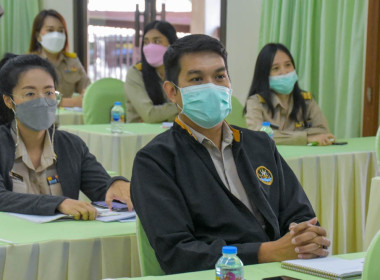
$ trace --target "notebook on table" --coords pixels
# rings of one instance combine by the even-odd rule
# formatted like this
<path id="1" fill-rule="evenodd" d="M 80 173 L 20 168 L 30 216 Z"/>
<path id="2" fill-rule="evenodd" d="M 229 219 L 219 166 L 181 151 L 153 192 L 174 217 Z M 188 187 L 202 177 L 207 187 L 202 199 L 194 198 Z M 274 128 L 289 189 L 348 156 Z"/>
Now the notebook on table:
<path id="1" fill-rule="evenodd" d="M 121 212 L 109 211 L 109 209 L 104 209 L 96 207 L 98 214 L 96 220 L 104 222 L 120 221 L 125 222 L 131 219 L 136 217 L 136 211 L 126 212 Z M 21 214 L 9 212 L 4 212 L 4 213 L 20 218 L 36 223 L 44 223 L 67 219 L 73 220 L 74 218 L 73 216 L 59 213 L 60 214 L 46 216 L 40 215 L 33 215 Z"/>
<path id="2" fill-rule="evenodd" d="M 304 273 L 316 276 L 334 280 L 347 279 L 353 279 L 356 277 L 361 275 L 363 268 L 364 258 L 356 259 L 352 260 L 348 260 L 335 257 L 325 257 L 327 258 L 304 259 L 300 259 L 284 261 L 281 262 L 281 267 L 284 268 Z"/>

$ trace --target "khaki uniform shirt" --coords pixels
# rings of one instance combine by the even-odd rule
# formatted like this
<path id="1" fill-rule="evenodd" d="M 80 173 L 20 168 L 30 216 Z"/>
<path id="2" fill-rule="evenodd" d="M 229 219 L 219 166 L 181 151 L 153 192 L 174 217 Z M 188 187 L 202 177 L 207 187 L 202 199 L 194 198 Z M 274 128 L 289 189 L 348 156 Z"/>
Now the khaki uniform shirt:
<path id="1" fill-rule="evenodd" d="M 11 133 L 14 140 L 17 144 L 15 154 L 15 161 L 10 175 L 13 182 L 13 192 L 33 194 L 40 194 L 62 196 L 63 194 L 57 173 L 56 166 L 56 156 L 54 152 L 53 146 L 49 136 L 49 132 L 46 131 L 43 150 L 41 157 L 41 163 L 39 167 L 35 168 L 29 156 L 25 145 L 20 136 L 17 136 L 15 128 L 14 126 Z"/>
<path id="2" fill-rule="evenodd" d="M 260 130 L 263 122 L 270 122 L 274 133 L 273 137 L 276 143 L 276 144 L 295 145 L 306 145 L 308 135 L 316 135 L 330 132 L 329 130 L 327 121 L 319 107 L 309 92 L 303 92 L 302 94 L 306 103 L 306 107 L 307 125 L 303 121 L 297 122 L 290 119 L 290 114 L 293 108 L 293 95 L 290 96 L 290 103 L 287 109 L 282 106 L 278 97 L 274 93 L 272 96 L 272 101 L 275 113 L 273 118 L 264 99 L 258 94 L 250 96 L 247 101 L 247 108 L 246 119 L 248 128 L 256 131 Z M 302 121 L 302 115 L 300 111 L 297 118 Z"/>
<path id="3" fill-rule="evenodd" d="M 128 69 L 125 86 L 127 118 L 126 122 L 137 122 L 158 123 L 168 121 L 173 121 L 178 114 L 178 110 L 175 104 L 170 101 L 163 90 L 161 91 L 167 102 L 160 105 L 154 105 L 145 88 L 141 71 L 141 63 L 139 63 Z"/>
<path id="4" fill-rule="evenodd" d="M 58 61 L 54 66 L 58 76 L 58 81 L 59 81 L 57 90 L 59 91 L 62 97 L 68 98 L 72 97 L 73 93 L 82 93 L 87 87 L 90 83 L 90 80 L 87 75 L 82 65 L 77 57 L 75 53 L 64 52 L 60 54 Z M 42 54 L 39 54 L 41 57 L 46 58 L 46 56 Z"/>

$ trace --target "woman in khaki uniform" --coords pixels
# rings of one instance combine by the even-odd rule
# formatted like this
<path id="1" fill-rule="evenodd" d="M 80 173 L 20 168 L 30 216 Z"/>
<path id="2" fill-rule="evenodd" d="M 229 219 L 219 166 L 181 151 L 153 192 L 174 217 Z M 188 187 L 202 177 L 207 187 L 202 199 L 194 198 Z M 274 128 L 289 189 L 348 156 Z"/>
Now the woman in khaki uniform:
<path id="1" fill-rule="evenodd" d="M 125 84 L 127 116 L 127 122 L 139 122 L 156 123 L 174 120 L 178 113 L 177 106 L 168 99 L 162 88 L 163 81 L 165 80 L 165 71 L 163 63 L 163 56 L 168 46 L 178 39 L 174 28 L 170 23 L 163 21 L 153 21 L 146 26 L 144 30 L 143 42 L 141 48 L 141 61 L 129 69 L 127 75 Z"/>
<path id="2" fill-rule="evenodd" d="M 110 208 L 113 198 L 128 203 L 129 209 L 133 208 L 129 193 L 130 184 L 126 178 L 119 176 L 111 178 L 93 155 L 89 151 L 85 143 L 77 136 L 61 130 L 56 130 L 53 124 L 56 116 L 57 94 L 55 90 L 58 82 L 58 78 L 52 64 L 37 55 L 17 55 L 7 54 L 0 62 L 0 207 L 0 211 L 40 215 L 53 215 L 59 212 L 64 214 L 73 215 L 75 219 L 92 220 L 96 218 L 97 211 L 90 203 L 78 200 L 80 191 L 84 192 L 92 201 L 105 201 Z"/>
<path id="3" fill-rule="evenodd" d="M 68 44 L 66 23 L 61 14 L 54 10 L 42 10 L 36 17 L 33 24 L 29 52 L 36 54 L 48 60 L 53 64 L 58 75 L 59 85 L 58 90 L 63 98 L 62 99 L 60 105 L 64 107 L 82 106 L 82 98 L 86 87 L 91 83 L 87 76 L 83 67 L 75 53 L 68 52 L 69 47 Z M 81 95 L 77 97 L 72 97 L 74 93 L 80 93 Z"/>
<path id="4" fill-rule="evenodd" d="M 294 61 L 289 51 L 284 45 L 271 43 L 263 47 L 258 56 L 253 79 L 246 105 L 246 117 L 248 128 L 254 130 L 259 130 L 264 122 L 270 122 L 274 133 L 274 139 L 277 144 L 294 145 L 305 145 L 308 143 L 318 143 L 318 145 L 330 145 L 336 140 L 334 135 L 330 133 L 327 121 L 319 107 L 312 97 L 310 92 L 305 92 L 300 89 L 297 82 L 298 78 L 295 70 Z"/>

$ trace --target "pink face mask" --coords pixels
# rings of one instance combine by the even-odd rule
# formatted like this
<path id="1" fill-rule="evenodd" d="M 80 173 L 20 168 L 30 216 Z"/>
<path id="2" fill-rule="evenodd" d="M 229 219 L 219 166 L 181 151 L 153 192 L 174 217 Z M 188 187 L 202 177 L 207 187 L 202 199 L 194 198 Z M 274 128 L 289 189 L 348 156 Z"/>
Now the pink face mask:
<path id="1" fill-rule="evenodd" d="M 147 61 L 152 67 L 158 67 L 162 65 L 163 65 L 163 57 L 167 49 L 167 47 L 161 45 L 155 44 L 149 44 L 145 46 L 144 45 L 143 50 L 144 54 Z"/>

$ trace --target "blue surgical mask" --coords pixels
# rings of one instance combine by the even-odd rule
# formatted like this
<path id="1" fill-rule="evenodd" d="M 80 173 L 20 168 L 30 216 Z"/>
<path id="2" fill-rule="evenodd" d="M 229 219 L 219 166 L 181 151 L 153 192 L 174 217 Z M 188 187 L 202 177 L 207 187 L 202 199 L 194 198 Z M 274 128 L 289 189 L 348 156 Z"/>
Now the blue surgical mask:
<path id="1" fill-rule="evenodd" d="M 222 121 L 224 120 L 231 110 L 231 99 L 232 89 L 223 86 L 219 86 L 212 83 L 190 86 L 183 88 L 179 88 L 182 96 L 182 102 L 183 104 L 182 113 L 188 117 L 192 121 L 199 126 L 206 129 L 214 127 Z"/>
<path id="2" fill-rule="evenodd" d="M 288 73 L 284 75 L 272 76 L 269 77 L 269 81 L 270 87 L 273 90 L 277 93 L 283 94 L 286 95 L 290 94 L 293 90 L 294 86 L 298 79 L 298 77 L 295 70 L 293 71 Z"/>

